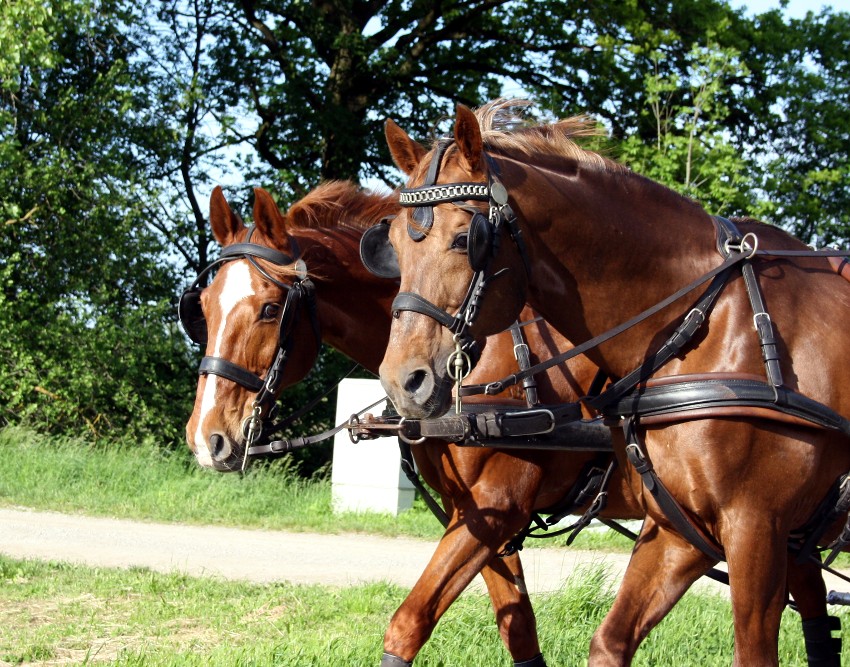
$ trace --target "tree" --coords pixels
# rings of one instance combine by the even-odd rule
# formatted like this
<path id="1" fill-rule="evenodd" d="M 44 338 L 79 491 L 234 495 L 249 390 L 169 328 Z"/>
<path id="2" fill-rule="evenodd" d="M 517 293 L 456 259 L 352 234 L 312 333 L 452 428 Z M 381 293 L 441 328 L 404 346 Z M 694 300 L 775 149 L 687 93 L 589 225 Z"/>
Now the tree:
<path id="1" fill-rule="evenodd" d="M 777 62 L 772 82 L 777 92 L 774 110 L 775 122 L 766 127 L 762 188 L 772 207 L 774 220 L 805 240 L 817 240 L 822 243 L 846 243 L 850 237 L 850 110 L 846 102 L 850 94 L 850 13 L 835 14 L 825 11 L 817 15 L 810 11 L 804 19 L 794 21 L 784 35 L 789 47 L 784 57 Z"/>
<path id="2" fill-rule="evenodd" d="M 6 419 L 30 421 L 56 431 L 84 431 L 99 435 L 119 427 L 174 437 L 178 429 L 160 426 L 173 423 L 173 391 L 185 392 L 191 385 L 181 379 L 190 368 L 184 346 L 175 345 L 171 336 L 171 294 L 176 290 L 173 270 L 163 258 L 167 245 L 148 223 L 143 203 L 153 198 L 144 163 L 151 158 L 144 92 L 145 73 L 133 67 L 133 53 L 120 29 L 132 17 L 116 3 L 45 2 L 13 2 L 13 15 L 4 14 L 3 42 L 30 45 L 0 56 L 0 176 L 4 184 L 0 197 L 0 391 Z"/>
<path id="3" fill-rule="evenodd" d="M 661 53 L 654 53 L 656 68 L 645 79 L 644 88 L 648 105 L 644 115 L 656 125 L 655 143 L 646 142 L 638 133 L 628 136 L 619 145 L 620 158 L 636 171 L 699 201 L 712 213 L 725 215 L 747 211 L 755 215 L 758 204 L 751 177 L 754 167 L 734 144 L 723 124 L 727 120 L 729 112 L 724 102 L 723 85 L 730 77 L 746 77 L 747 70 L 732 47 L 722 48 L 714 44 L 707 47 L 694 46 L 689 55 L 685 81 L 674 75 L 667 79 L 659 74 Z"/>
<path id="4" fill-rule="evenodd" d="M 250 211 L 252 186 L 268 187 L 284 207 L 326 178 L 378 179 L 394 186 L 399 182 L 384 145 L 382 125 L 391 116 L 421 140 L 446 130 L 456 102 L 474 106 L 511 90 L 536 99 L 544 117 L 589 113 L 600 119 L 620 155 L 636 169 L 700 199 L 714 213 L 762 215 L 805 238 L 848 239 L 848 71 L 848 15 L 826 11 L 788 22 L 776 10 L 751 19 L 722 0 L 602 0 L 592 3 L 573 0 L 160 0 L 142 4 L 123 0 L 6 0 L 0 20 L 0 224 L 0 396 L 8 419 L 34 419 L 57 430 L 118 430 L 137 426 L 178 439 L 194 392 L 196 351 L 191 350 L 173 322 L 175 294 L 217 253 L 206 222 L 206 198 L 213 185 L 223 183 L 235 208 Z M 325 385 L 321 376 L 340 361 L 325 358 L 314 384 Z M 118 348 L 121 364 L 103 355 Z"/>

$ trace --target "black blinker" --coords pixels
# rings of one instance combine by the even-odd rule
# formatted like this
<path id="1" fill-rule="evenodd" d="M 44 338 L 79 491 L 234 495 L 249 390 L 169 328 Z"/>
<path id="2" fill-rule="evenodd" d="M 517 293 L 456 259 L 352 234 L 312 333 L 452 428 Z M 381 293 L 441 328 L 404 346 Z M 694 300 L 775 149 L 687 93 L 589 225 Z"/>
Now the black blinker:
<path id="1" fill-rule="evenodd" d="M 492 254 L 492 225 L 486 216 L 479 212 L 473 214 L 470 224 L 468 235 L 468 256 L 470 265 L 474 272 L 483 271 L 486 267 Z"/>
<path id="2" fill-rule="evenodd" d="M 361 238 L 360 245 L 360 254 L 362 263 L 370 272 L 378 277 L 396 279 L 400 278 L 400 272 L 397 255 L 389 240 L 388 236 L 390 227 L 388 222 L 383 221 L 366 230 Z"/>
<path id="3" fill-rule="evenodd" d="M 197 287 L 193 287 L 184 291 L 181 296 L 178 305 L 178 313 L 179 319 L 187 335 L 193 343 L 200 345 L 206 345 L 208 338 L 208 329 L 201 305 L 201 290 Z"/>

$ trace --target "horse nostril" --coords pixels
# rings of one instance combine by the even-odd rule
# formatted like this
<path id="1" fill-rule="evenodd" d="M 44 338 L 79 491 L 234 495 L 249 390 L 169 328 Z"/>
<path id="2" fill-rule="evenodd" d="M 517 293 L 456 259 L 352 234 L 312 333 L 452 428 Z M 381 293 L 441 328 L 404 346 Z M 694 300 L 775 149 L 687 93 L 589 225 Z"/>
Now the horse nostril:
<path id="1" fill-rule="evenodd" d="M 419 369 L 418 370 L 411 372 L 408 376 L 407 380 L 404 385 L 406 391 L 411 394 L 415 394 L 422 386 L 427 376 L 426 370 Z"/>
<path id="2" fill-rule="evenodd" d="M 214 458 L 219 459 L 223 451 L 225 443 L 225 438 L 221 435 L 216 433 L 211 435 L 209 439 L 211 448 L 211 453 Z"/>

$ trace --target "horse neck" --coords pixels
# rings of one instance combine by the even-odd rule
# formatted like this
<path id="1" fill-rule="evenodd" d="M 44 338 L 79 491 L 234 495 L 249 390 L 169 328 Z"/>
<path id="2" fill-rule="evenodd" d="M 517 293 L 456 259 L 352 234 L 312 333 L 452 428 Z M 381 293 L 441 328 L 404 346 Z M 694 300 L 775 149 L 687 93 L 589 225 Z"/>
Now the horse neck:
<path id="1" fill-rule="evenodd" d="M 383 358 L 389 336 L 391 316 L 391 302 L 398 290 L 397 282 L 378 278 L 369 273 L 362 264 L 359 254 L 359 243 L 362 231 L 343 227 L 339 228 L 297 230 L 292 232 L 302 250 L 309 274 L 316 287 L 317 310 L 323 341 L 376 374 Z"/>
<path id="2" fill-rule="evenodd" d="M 629 172 L 609 171 L 576 163 L 567 174 L 544 168 L 522 168 L 516 161 L 505 162 L 505 185 L 515 178 L 523 178 L 523 184 L 514 194 L 518 199 L 518 213 L 528 231 L 532 270 L 528 301 L 560 331 L 573 341 L 581 342 L 610 329 L 655 304 L 719 263 L 710 216 L 699 206 L 660 185 Z M 591 355 L 596 362 L 618 374 L 635 362 L 627 345 L 622 345 L 620 336 L 604 352 Z M 669 311 L 630 332 L 646 341 L 668 324 Z"/>

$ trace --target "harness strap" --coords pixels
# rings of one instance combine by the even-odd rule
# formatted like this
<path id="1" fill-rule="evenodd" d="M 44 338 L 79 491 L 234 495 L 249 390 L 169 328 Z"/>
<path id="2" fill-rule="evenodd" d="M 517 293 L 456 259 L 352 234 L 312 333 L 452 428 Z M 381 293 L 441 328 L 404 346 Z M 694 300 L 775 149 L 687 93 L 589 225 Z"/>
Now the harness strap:
<path id="1" fill-rule="evenodd" d="M 676 376 L 658 379 L 655 384 L 651 381 L 634 392 L 606 405 L 603 411 L 605 418 L 618 420 L 623 414 L 643 418 L 669 416 L 671 421 L 685 418 L 694 411 L 716 408 L 739 407 L 764 408 L 793 416 L 824 428 L 835 430 L 850 436 L 850 421 L 823 404 L 797 392 L 782 387 L 777 388 L 761 380 L 746 376 L 726 375 L 718 373 L 698 376 Z M 781 399 L 776 401 L 777 392 Z"/>
<path id="2" fill-rule="evenodd" d="M 329 439 L 342 430 L 348 428 L 349 420 L 321 433 L 305 437 L 298 437 L 273 441 L 262 444 L 253 444 L 247 448 L 246 457 L 276 457 L 307 446 Z M 371 409 L 386 399 L 386 396 L 382 398 L 361 410 L 359 414 Z"/>
<path id="3" fill-rule="evenodd" d="M 650 377 L 672 358 L 678 355 L 684 347 L 688 344 L 704 322 L 729 278 L 729 270 L 715 276 L 706 292 L 688 313 L 680 325 L 660 348 L 640 366 L 624 377 L 612 384 L 608 389 L 585 402 L 599 412 L 607 405 L 616 400 Z"/>
<path id="4" fill-rule="evenodd" d="M 583 343 L 568 351 L 527 369 L 508 376 L 500 380 L 485 384 L 469 385 L 466 390 L 470 395 L 482 393 L 490 395 L 501 393 L 505 389 L 516 384 L 523 379 L 528 376 L 556 366 L 604 343 L 652 316 L 697 288 L 702 284 L 747 258 L 744 253 L 735 253 L 717 266 L 658 303 L 625 322 Z"/>
<path id="5" fill-rule="evenodd" d="M 748 260 L 743 263 L 741 268 L 745 283 L 747 293 L 754 313 L 753 319 L 756 330 L 758 334 L 767 376 L 773 387 L 779 387 L 784 384 L 779 363 L 779 353 L 771 320 L 763 300 L 752 262 Z"/>
<path id="6" fill-rule="evenodd" d="M 612 475 L 618 466 L 617 459 L 612 457 L 608 464 L 607 468 L 599 470 L 601 475 L 597 484 L 596 495 L 589 507 L 582 515 L 577 522 L 570 526 L 570 534 L 567 540 L 567 545 L 570 546 L 583 529 L 587 527 L 607 506 L 608 496 L 608 488 Z M 589 499 L 582 493 L 582 497 L 577 499 L 583 501 L 579 506 L 583 505 Z M 560 520 L 563 516 L 559 517 L 550 517 L 549 521 L 556 522 L 552 519 Z M 589 491 L 589 488 L 584 491 Z"/>
<path id="7" fill-rule="evenodd" d="M 658 477 L 651 462 L 645 455 L 638 440 L 635 417 L 629 416 L 624 421 L 623 430 L 626 441 L 626 453 L 629 461 L 641 478 L 644 486 L 657 502 L 665 517 L 669 520 L 680 535 L 714 561 L 724 561 L 725 557 L 721 548 L 693 522 Z"/>
<path id="8" fill-rule="evenodd" d="M 531 367 L 530 351 L 523 334 L 522 326 L 519 322 L 515 322 L 510 328 L 512 339 L 514 346 L 514 355 L 520 370 L 525 370 Z M 526 398 L 526 402 L 529 407 L 533 407 L 539 403 L 536 377 L 533 375 L 523 379 L 523 387 Z"/>
<path id="9" fill-rule="evenodd" d="M 448 515 L 442 506 L 438 503 L 430 492 L 421 481 L 421 477 L 416 470 L 411 449 L 410 444 L 398 437 L 398 441 L 401 457 L 401 468 L 408 479 L 419 493 L 428 507 L 444 528 L 448 526 L 450 520 Z"/>
<path id="10" fill-rule="evenodd" d="M 605 492 L 613 467 L 616 467 L 616 461 L 611 454 L 597 456 L 583 466 L 575 482 L 561 501 L 550 507 L 533 513 L 526 527 L 515 535 L 505 546 L 499 554 L 501 558 L 522 550 L 525 539 L 530 538 L 538 539 L 555 537 L 574 529 L 577 524 L 554 532 L 548 532 L 550 527 L 556 524 L 562 519 L 588 503 L 595 494 L 597 499 Z M 543 514 L 549 515 L 545 520 Z M 538 534 L 536 530 L 544 531 Z"/>
<path id="11" fill-rule="evenodd" d="M 285 266 L 293 263 L 295 259 L 287 254 L 270 247 L 246 241 L 247 242 L 232 244 L 223 248 L 217 261 L 228 261 L 232 259 L 247 257 L 255 257 L 279 266 Z M 250 239 L 250 232 L 253 232 L 253 226 L 249 231 L 248 239 Z"/>
<path id="12" fill-rule="evenodd" d="M 398 317 L 399 311 L 410 311 L 420 313 L 432 318 L 449 330 L 454 333 L 458 327 L 458 319 L 447 312 L 435 306 L 428 300 L 416 293 L 408 292 L 399 292 L 393 301 L 391 307 L 394 317 Z"/>
<path id="13" fill-rule="evenodd" d="M 265 383 L 260 377 L 244 368 L 225 359 L 217 357 L 206 356 L 200 361 L 198 372 L 201 376 L 211 374 L 223 377 L 239 384 L 254 392 L 258 392 L 264 387 Z"/>

